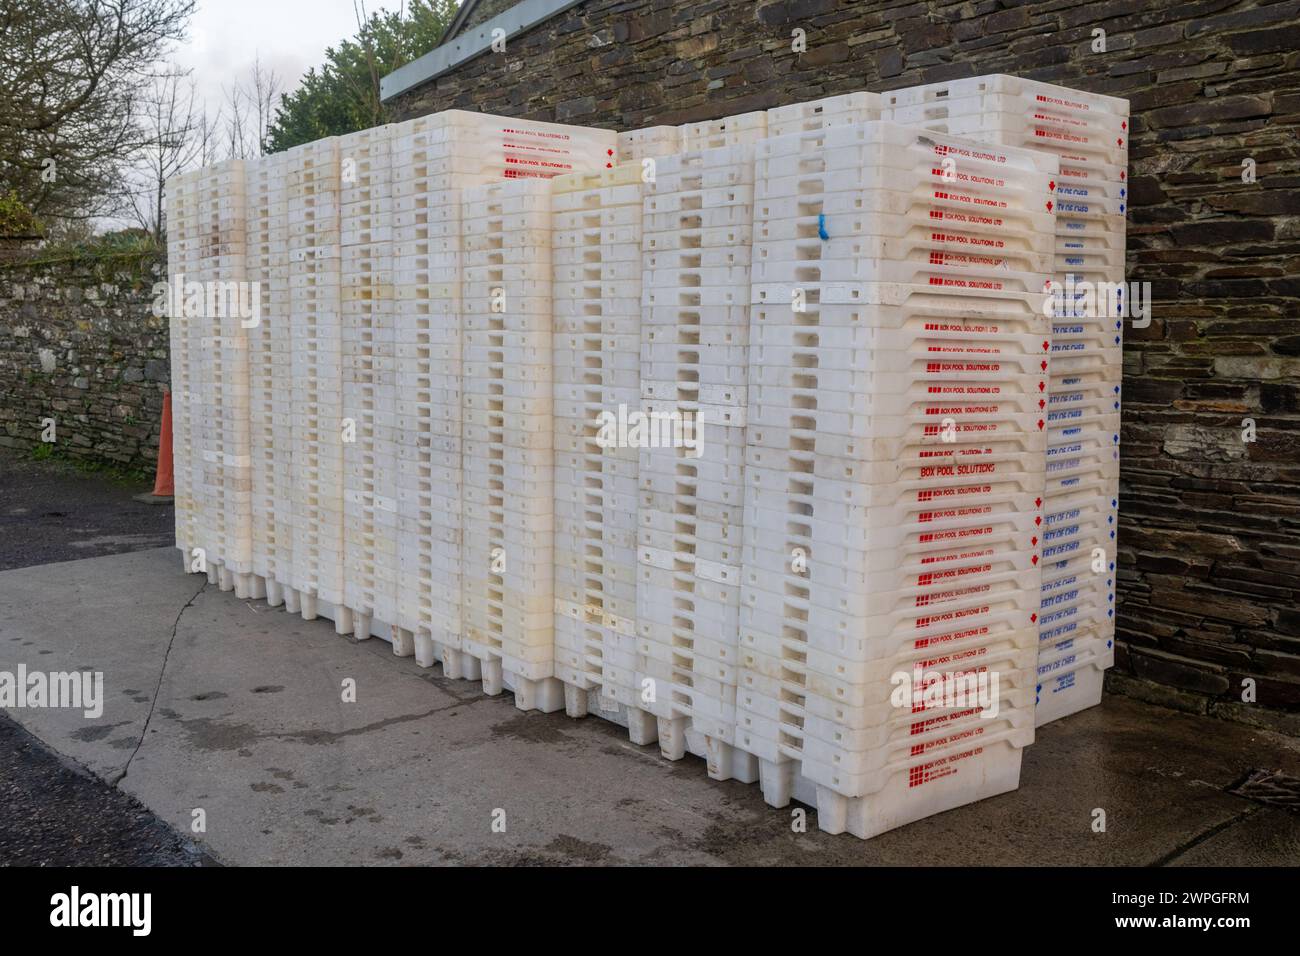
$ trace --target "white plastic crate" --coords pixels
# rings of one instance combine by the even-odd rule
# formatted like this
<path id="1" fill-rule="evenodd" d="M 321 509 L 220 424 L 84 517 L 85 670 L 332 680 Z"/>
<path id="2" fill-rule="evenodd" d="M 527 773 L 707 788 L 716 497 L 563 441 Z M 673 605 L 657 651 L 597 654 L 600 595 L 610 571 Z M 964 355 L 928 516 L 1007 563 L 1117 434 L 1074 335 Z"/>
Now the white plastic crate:
<path id="1" fill-rule="evenodd" d="M 878 94 L 863 91 L 835 96 L 778 107 L 767 110 L 766 128 L 768 137 L 773 137 L 822 129 L 834 126 L 855 124 L 879 118 L 882 97 Z"/>
<path id="2" fill-rule="evenodd" d="M 680 150 L 680 132 L 678 127 L 670 126 L 656 126 L 642 129 L 618 133 L 616 153 L 618 164 L 630 163 L 641 164 L 644 159 L 674 154 Z"/>
<path id="3" fill-rule="evenodd" d="M 763 111 L 755 111 L 712 120 L 679 125 L 679 151 L 686 153 L 723 147 L 752 145 L 767 135 L 767 113 Z"/>

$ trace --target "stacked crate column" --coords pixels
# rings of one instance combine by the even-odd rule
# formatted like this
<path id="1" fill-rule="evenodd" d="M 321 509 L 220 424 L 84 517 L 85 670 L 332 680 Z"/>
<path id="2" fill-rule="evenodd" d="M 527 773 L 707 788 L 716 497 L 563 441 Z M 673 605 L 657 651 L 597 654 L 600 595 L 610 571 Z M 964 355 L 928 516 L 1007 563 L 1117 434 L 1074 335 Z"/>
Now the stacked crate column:
<path id="1" fill-rule="evenodd" d="M 456 140 L 443 113 L 398 124 L 393 128 L 390 163 L 393 195 L 394 333 L 396 363 L 397 495 L 397 562 L 396 625 L 414 636 L 414 654 L 421 667 L 440 659 L 447 677 L 475 677 L 463 663 L 461 605 L 461 428 L 460 184 L 464 178 L 447 169 Z"/>
<path id="2" fill-rule="evenodd" d="M 291 331 L 291 405 L 293 420 L 294 489 L 292 586 L 298 591 L 301 613 L 307 620 L 316 617 L 321 604 L 332 605 L 336 629 L 342 634 L 352 630 L 342 588 L 342 472 L 343 468 L 342 349 L 340 312 L 339 179 L 338 140 L 331 137 L 288 151 L 288 189 Z"/>
<path id="3" fill-rule="evenodd" d="M 252 486 L 251 523 L 251 557 L 255 596 L 265 596 L 273 607 L 283 602 L 281 583 L 288 577 L 292 531 L 280 503 L 288 491 L 282 484 L 291 479 L 279 460 L 281 452 L 276 443 L 276 429 L 285 409 L 277 406 L 277 374 L 288 375 L 277 349 L 276 323 L 287 321 L 287 312 L 275 308 L 284 305 L 282 294 L 277 304 L 276 287 L 284 288 L 284 239 L 287 222 L 283 155 L 276 154 L 245 165 L 246 196 L 248 201 L 246 271 L 257 311 L 248 332 L 249 398 L 249 442 Z"/>
<path id="4" fill-rule="evenodd" d="M 413 654 L 412 632 L 392 628 L 396 625 L 397 553 L 397 466 L 395 360 L 392 254 L 392 203 L 389 126 L 379 126 L 340 138 L 341 309 L 343 361 L 342 389 L 344 421 L 351 426 L 343 438 L 345 603 L 352 612 L 355 637 L 366 640 L 375 631 L 392 641 L 396 654 Z"/>
<path id="5" fill-rule="evenodd" d="M 194 449 L 191 401 L 195 386 L 194 375 L 195 350 L 190 340 L 194 319 L 186 309 L 185 284 L 195 279 L 199 261 L 198 172 L 173 177 L 167 184 L 168 289 L 167 312 L 169 322 L 174 486 L 175 542 L 182 553 L 185 570 L 192 571 L 193 549 L 197 547 L 196 526 L 197 518 L 192 490 Z"/>
<path id="6" fill-rule="evenodd" d="M 642 164 L 632 163 L 598 173 L 566 175 L 552 180 L 555 439 L 555 608 L 556 676 L 565 683 L 566 709 L 572 717 L 586 714 L 589 692 L 598 689 L 601 710 L 636 707 L 635 666 L 637 449 L 618 441 L 616 426 L 620 411 L 639 408 Z"/>
<path id="7" fill-rule="evenodd" d="M 242 161 L 231 160 L 204 171 L 200 182 L 201 260 L 198 278 L 204 285 L 200 355 L 203 408 L 199 432 L 201 436 L 203 512 L 207 519 L 207 560 L 215 569 L 221 590 L 236 590 L 242 598 L 251 590 L 251 474 L 248 438 L 249 423 L 247 330 L 242 315 L 248 289 L 245 278 L 246 218 L 244 167 Z"/>
<path id="8" fill-rule="evenodd" d="M 1046 386 L 1044 287 L 1050 256 L 1052 217 L 1041 210 L 1055 166 L 1023 150 L 987 157 L 979 144 L 922 134 L 888 123 L 868 123 L 769 139 L 756 163 L 751 364 L 737 745 L 760 757 L 764 796 L 778 806 L 789 800 L 798 778 L 815 786 L 821 829 L 867 835 L 1017 786 L 1021 749 L 1033 739 L 1032 698 L 1045 426 L 1039 402 Z M 982 689 L 969 700 L 895 698 L 899 673 L 921 686 L 973 682 Z"/>
<path id="9" fill-rule="evenodd" d="M 654 692 L 642 695 L 641 706 L 656 718 L 661 751 L 671 759 L 679 759 L 690 746 L 708 755 L 712 775 L 753 780 L 753 761 L 733 755 L 740 560 L 743 518 L 743 465 L 747 396 L 753 153 L 749 146 L 726 146 L 657 159 L 644 203 L 641 393 L 646 420 L 639 464 L 637 626 L 637 684 Z"/>
<path id="10" fill-rule="evenodd" d="M 909 88 L 885 94 L 885 116 L 940 131 L 959 132 L 988 143 L 1033 148 L 1059 157 L 1060 167 L 1054 190 L 1056 221 L 1052 339 L 1052 372 L 1048 392 L 1048 433 L 1045 535 L 1037 719 L 1039 726 L 1100 702 L 1104 670 L 1113 664 L 1116 541 L 1122 341 L 1127 185 L 1128 102 L 1001 74 Z"/>
<path id="11" fill-rule="evenodd" d="M 463 432 L 463 602 L 465 651 L 480 661 L 484 691 L 493 694 L 510 685 L 519 708 L 552 711 L 563 705 L 563 686 L 554 676 L 553 455 L 552 338 L 550 185 L 546 180 L 522 180 L 470 188 L 463 192 L 462 225 L 464 232 L 463 301 L 465 322 Z"/>

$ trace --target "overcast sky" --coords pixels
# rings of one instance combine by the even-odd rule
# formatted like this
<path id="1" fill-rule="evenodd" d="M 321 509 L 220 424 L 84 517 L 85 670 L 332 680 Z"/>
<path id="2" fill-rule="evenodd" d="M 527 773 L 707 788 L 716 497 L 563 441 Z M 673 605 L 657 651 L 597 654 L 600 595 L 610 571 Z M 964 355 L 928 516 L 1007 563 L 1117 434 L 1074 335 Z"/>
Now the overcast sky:
<path id="1" fill-rule="evenodd" d="M 238 82 L 247 82 L 255 57 L 260 56 L 263 66 L 273 68 L 281 81 L 282 93 L 292 89 L 306 69 L 323 64 L 325 48 L 355 34 L 357 21 L 353 0 L 199 0 L 187 43 L 177 48 L 174 59 L 181 67 L 192 68 L 200 93 L 213 113 L 223 100 L 222 89 Z M 366 10 L 371 13 L 381 8 L 398 9 L 402 0 L 366 0 Z"/>

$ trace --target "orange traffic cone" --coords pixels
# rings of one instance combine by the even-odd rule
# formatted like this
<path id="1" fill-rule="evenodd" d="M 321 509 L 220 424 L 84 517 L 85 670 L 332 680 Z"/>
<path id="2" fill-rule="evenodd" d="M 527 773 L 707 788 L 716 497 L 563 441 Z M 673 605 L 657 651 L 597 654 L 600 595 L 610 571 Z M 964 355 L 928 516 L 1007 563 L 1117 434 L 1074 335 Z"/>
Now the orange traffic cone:
<path id="1" fill-rule="evenodd" d="M 156 477 L 152 495 L 156 497 L 174 497 L 173 443 L 172 432 L 171 395 L 168 391 L 164 393 L 160 440 L 157 462 Z"/>

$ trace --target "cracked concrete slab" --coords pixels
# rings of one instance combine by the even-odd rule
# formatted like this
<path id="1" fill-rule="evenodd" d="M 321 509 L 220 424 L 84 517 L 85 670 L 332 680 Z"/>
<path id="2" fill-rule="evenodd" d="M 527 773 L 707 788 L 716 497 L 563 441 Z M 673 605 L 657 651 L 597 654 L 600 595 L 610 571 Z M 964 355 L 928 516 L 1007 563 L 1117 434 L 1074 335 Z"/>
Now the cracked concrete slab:
<path id="1" fill-rule="evenodd" d="M 1300 742 L 1260 730 L 1162 710 L 1122 698 L 1043 729 L 1025 757 L 1021 790 L 932 818 L 866 842 L 819 833 L 809 810 L 809 833 L 792 833 L 790 811 L 766 807 L 756 786 L 711 781 L 696 757 L 669 764 L 653 749 L 632 746 L 623 730 L 598 719 L 520 713 L 509 694 L 488 699 L 474 683 L 444 680 L 439 669 L 423 670 L 376 638 L 359 644 L 336 635 L 329 621 L 306 622 L 260 601 L 241 601 L 181 572 L 177 551 L 157 550 L 0 573 L 0 669 L 17 664 L 52 669 L 92 665 L 105 673 L 108 704 L 99 722 L 59 711 L 15 711 L 11 715 L 44 741 L 112 781 L 126 765 L 159 689 L 148 731 L 119 786 L 185 834 L 199 808 L 207 820 L 199 841 L 221 861 L 244 864 L 421 863 L 715 864 L 1113 864 L 1252 862 L 1294 863 L 1294 839 L 1266 825 L 1276 812 L 1248 813 L 1253 804 L 1224 790 L 1254 766 L 1300 772 Z M 1096 809 L 1106 811 L 1106 832 L 1092 830 Z M 355 681 L 356 702 L 343 701 L 344 680 Z M 505 833 L 493 832 L 494 811 L 505 811 Z"/>
<path id="2" fill-rule="evenodd" d="M 86 720 L 79 710 L 16 711 L 10 714 L 39 736 L 98 775 L 111 779 L 123 769 L 138 741 L 153 700 L 163 658 L 178 612 L 201 586 L 199 577 L 182 574 L 180 552 L 170 548 L 36 566 L 2 572 L 0 588 L 0 670 L 13 671 L 20 662 L 30 669 L 97 671 L 104 672 L 104 712 L 99 720 Z"/>

